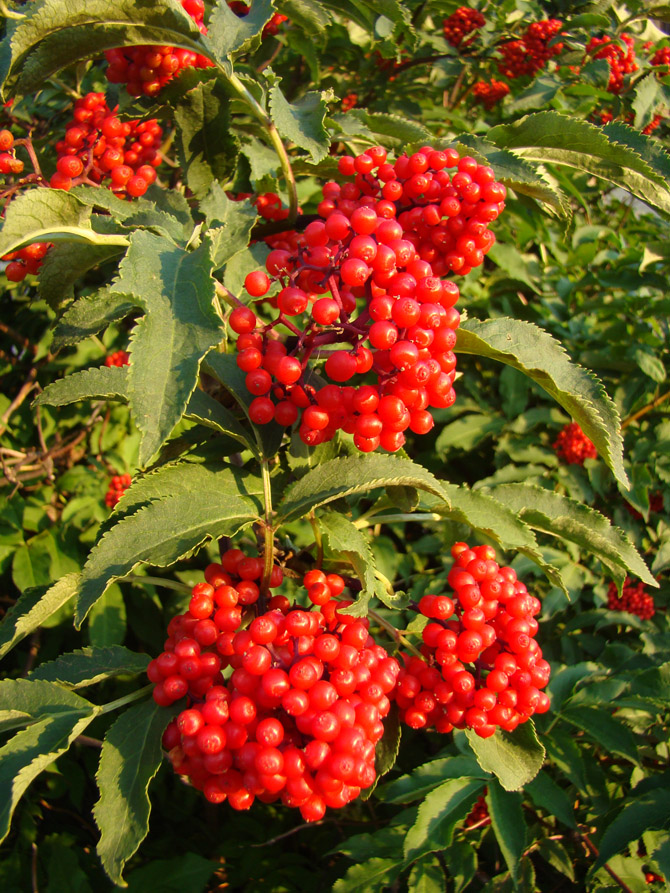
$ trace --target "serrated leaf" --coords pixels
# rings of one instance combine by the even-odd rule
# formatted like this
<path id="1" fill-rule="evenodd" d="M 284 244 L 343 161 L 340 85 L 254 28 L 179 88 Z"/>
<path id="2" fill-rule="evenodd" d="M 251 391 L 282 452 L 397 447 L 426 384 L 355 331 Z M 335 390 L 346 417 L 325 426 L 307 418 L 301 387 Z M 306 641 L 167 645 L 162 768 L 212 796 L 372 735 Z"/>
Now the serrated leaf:
<path id="1" fill-rule="evenodd" d="M 281 135 L 309 153 L 312 162 L 316 164 L 327 156 L 330 145 L 330 137 L 324 125 L 324 121 L 327 111 L 327 94 L 323 92 L 310 91 L 294 103 L 287 101 L 277 82 L 269 90 L 269 106 L 272 119 Z"/>
<path id="2" fill-rule="evenodd" d="M 456 779 L 474 777 L 483 779 L 489 777 L 487 772 L 483 771 L 474 758 L 467 756 L 460 755 L 444 758 L 425 763 L 419 766 L 412 772 L 384 785 L 377 790 L 377 798 L 389 803 L 398 804 L 408 803 L 421 798 L 441 784 L 447 779 L 452 778 Z"/>
<path id="3" fill-rule="evenodd" d="M 35 630 L 46 620 L 62 608 L 76 594 L 79 583 L 79 574 L 73 573 L 66 575 L 53 585 L 27 589 L 9 609 L 0 626 L 0 658 L 4 657 L 16 644 Z"/>
<path id="4" fill-rule="evenodd" d="M 408 879 L 408 890 L 411 893 L 444 893 L 446 886 L 446 880 L 444 871 L 435 856 L 430 856 L 418 861 L 413 867 Z"/>
<path id="5" fill-rule="evenodd" d="M 561 716 L 571 724 L 581 729 L 609 753 L 618 753 L 634 763 L 638 763 L 639 757 L 637 745 L 633 734 L 628 727 L 614 717 L 605 709 L 601 707 L 575 706 L 568 704 L 561 712 Z"/>
<path id="6" fill-rule="evenodd" d="M 32 242 L 82 242 L 100 246 L 123 248 L 128 244 L 126 237 L 94 233 L 90 223 L 91 210 L 69 193 L 59 190 L 36 188 L 21 193 L 7 206 L 0 234 L 0 257 Z"/>
<path id="7" fill-rule="evenodd" d="M 197 53 L 208 53 L 196 24 L 176 0 L 154 0 L 140 4 L 131 0 L 121 0 L 111 5 L 105 0 L 71 0 L 65 5 L 59 0 L 42 0 L 42 2 L 26 9 L 27 15 L 20 19 L 9 20 L 0 62 L 0 79 L 6 83 L 5 97 L 16 91 L 30 93 L 40 89 L 51 75 L 79 60 L 98 57 L 107 49 L 127 45 L 170 45 L 191 50 Z"/>
<path id="8" fill-rule="evenodd" d="M 394 114 L 379 112 L 369 112 L 363 109 L 358 110 L 354 109 L 349 114 L 355 115 L 369 130 L 373 134 L 390 138 L 403 144 L 433 140 L 432 134 L 421 124 Z"/>
<path id="9" fill-rule="evenodd" d="M 622 485 L 628 489 L 628 479 L 623 463 L 623 443 L 620 431 L 620 420 L 616 407 L 595 375 L 570 360 L 562 345 L 546 332 L 532 324 L 521 320 L 498 319 L 481 322 L 472 318 L 459 327 L 455 351 L 489 357 L 512 366 L 527 375 L 549 394 L 577 421 L 584 432 L 594 443 L 599 454 Z"/>
<path id="10" fill-rule="evenodd" d="M 253 449 L 249 434 L 236 419 L 233 414 L 207 393 L 197 388 L 191 396 L 183 417 L 197 422 L 232 437 L 241 443 L 245 448 Z"/>
<path id="11" fill-rule="evenodd" d="M 491 490 L 494 497 L 516 513 L 533 529 L 575 543 L 579 548 L 596 556 L 611 572 L 615 581 L 621 581 L 629 572 L 652 586 L 658 586 L 643 560 L 625 533 L 612 525 L 608 519 L 599 512 L 568 497 L 533 484 L 502 484 Z"/>
<path id="12" fill-rule="evenodd" d="M 482 779 L 451 779 L 428 794 L 419 808 L 416 822 L 407 832 L 404 845 L 405 859 L 410 860 L 431 851 L 441 850 L 450 843 L 456 823 L 467 815 L 485 785 Z"/>
<path id="13" fill-rule="evenodd" d="M 576 825 L 572 803 L 565 791 L 555 783 L 549 774 L 542 769 L 532 781 L 524 786 L 525 790 L 530 796 L 535 805 L 545 810 L 550 816 L 554 816 L 569 827 L 575 829 Z"/>
<path id="14" fill-rule="evenodd" d="M 332 551 L 343 556 L 350 562 L 356 575 L 360 580 L 362 589 L 354 604 L 346 612 L 355 616 L 365 616 L 367 612 L 367 605 L 375 590 L 375 566 L 374 557 L 367 539 L 354 525 L 350 520 L 340 513 L 328 511 L 318 517 L 318 523 L 322 529 L 322 533 Z"/>
<path id="15" fill-rule="evenodd" d="M 127 377 L 128 367 L 111 367 L 101 366 L 71 373 L 64 378 L 53 382 L 44 389 L 33 402 L 33 405 L 41 405 L 60 406 L 88 399 L 109 399 L 127 402 Z"/>
<path id="16" fill-rule="evenodd" d="M 626 125 L 618 125 L 616 129 L 610 129 L 611 125 L 601 128 L 582 120 L 578 120 L 554 111 L 546 111 L 527 116 L 511 124 L 499 125 L 488 131 L 487 138 L 498 146 L 509 149 L 523 158 L 538 163 L 552 163 L 569 166 L 605 179 L 621 187 L 652 206 L 670 213 L 670 188 L 660 172 L 631 145 L 632 140 L 626 139 Z M 637 133 L 634 145 L 642 147 L 654 141 Z M 667 155 L 652 146 L 649 152 L 656 151 L 668 161 Z"/>
<path id="17" fill-rule="evenodd" d="M 107 289 L 103 289 L 92 295 L 86 295 L 78 299 L 69 307 L 55 326 L 52 346 L 55 351 L 64 346 L 75 344 L 97 333 L 108 326 L 112 322 L 125 318 L 135 309 L 136 304 L 126 296 L 118 294 Z"/>
<path id="18" fill-rule="evenodd" d="M 123 247 L 114 245 L 105 245 L 65 243 L 55 244 L 47 251 L 39 271 L 38 280 L 38 293 L 52 309 L 57 309 L 73 298 L 73 286 L 89 270 L 123 253 Z"/>
<path id="19" fill-rule="evenodd" d="M 190 237 L 194 227 L 194 222 L 189 205 L 184 196 L 179 192 L 162 188 L 153 183 L 142 198 L 135 198 L 132 202 L 122 199 L 105 187 L 95 187 L 82 184 L 73 188 L 69 194 L 76 196 L 82 203 L 92 208 L 106 211 L 113 219 L 121 222 L 125 228 L 136 227 L 151 229 L 159 234 L 168 236 L 179 244 L 185 244 Z M 96 224 L 101 218 L 93 218 Z"/>
<path id="20" fill-rule="evenodd" d="M 375 768 L 378 780 L 392 769 L 395 764 L 399 750 L 402 731 L 397 706 L 393 706 L 384 721 L 384 735 L 376 745 L 375 758 Z"/>
<path id="21" fill-rule="evenodd" d="M 276 7 L 279 12 L 286 15 L 292 24 L 311 35 L 321 35 L 332 22 L 332 17 L 322 4 L 314 0 L 276 0 Z"/>
<path id="22" fill-rule="evenodd" d="M 80 627 L 89 610 L 115 580 L 120 579 L 142 563 L 165 567 L 183 557 L 210 539 L 226 535 L 231 536 L 246 525 L 259 518 L 262 512 L 258 496 L 262 491 L 261 482 L 256 478 L 225 466 L 184 465 L 170 475 L 171 488 L 165 490 L 154 501 L 123 517 L 110 529 L 105 532 L 92 549 L 83 571 L 75 615 L 76 625 Z M 148 476 L 147 481 L 158 481 L 157 476 Z M 145 483 L 140 492 L 151 484 Z"/>
<path id="23" fill-rule="evenodd" d="M 108 647 L 100 648 L 87 647 L 70 653 L 64 654 L 52 661 L 42 664 L 28 675 L 28 679 L 55 682 L 74 690 L 117 676 L 136 675 L 146 672 L 149 661 L 149 657 L 118 645 L 113 645 Z"/>
<path id="24" fill-rule="evenodd" d="M 132 362 L 128 368 L 127 393 L 133 415 L 141 434 L 139 463 L 144 466 L 166 440 L 186 409 L 189 398 L 197 386 L 200 364 L 204 356 L 222 338 L 222 324 L 214 309 L 215 286 L 211 277 L 212 267 L 209 242 L 205 239 L 199 248 L 190 252 L 176 246 L 167 239 L 145 231 L 137 231 L 132 235 L 130 247 L 120 266 L 120 275 L 113 287 L 115 293 L 129 296 L 146 312 L 134 328 L 129 347 Z"/>
<path id="25" fill-rule="evenodd" d="M 184 173 L 188 187 L 198 199 L 203 199 L 214 182 L 227 180 L 235 170 L 239 145 L 231 124 L 230 101 L 227 91 L 220 81 L 214 80 L 200 84 L 181 98 L 174 110 L 176 129 L 175 143 L 181 168 Z"/>
<path id="26" fill-rule="evenodd" d="M 277 508 L 278 521 L 284 523 L 337 498 L 391 485 L 406 485 L 438 495 L 449 505 L 449 498 L 442 484 L 427 470 L 410 460 L 377 454 L 340 458 L 327 462 L 309 472 L 288 488 Z"/>
<path id="27" fill-rule="evenodd" d="M 343 877 L 336 880 L 332 888 L 332 893 L 358 893 L 364 889 L 367 893 L 379 893 L 393 883 L 400 873 L 404 860 L 373 857 L 362 862 L 351 866 Z"/>
<path id="28" fill-rule="evenodd" d="M 477 868 L 477 851 L 466 841 L 456 841 L 445 851 L 443 856 L 448 867 L 449 876 L 454 885 L 454 893 L 462 893 L 468 886 L 475 875 Z"/>
<path id="29" fill-rule="evenodd" d="M 631 802 L 626 803 L 618 815 L 606 829 L 600 840 L 599 847 L 600 852 L 592 870 L 596 871 L 633 841 L 640 839 L 645 831 L 653 829 L 661 829 L 670 827 L 669 791 L 666 789 L 649 792 Z"/>
<path id="30" fill-rule="evenodd" d="M 212 256 L 215 269 L 221 268 L 235 255 L 249 245 L 252 229 L 257 218 L 256 208 L 248 202 L 235 202 L 229 199 L 218 182 L 213 182 L 208 193 L 200 203 L 200 209 L 205 216 L 209 236 L 212 242 Z"/>
<path id="31" fill-rule="evenodd" d="M 0 683 L 0 718 L 3 711 L 20 709 L 34 718 L 33 723 L 13 736 L 0 750 L 0 841 L 7 836 L 13 811 L 24 792 L 34 779 L 63 753 L 99 712 L 100 708 L 66 690 L 47 682 L 30 682 L 26 680 L 6 680 Z"/>
<path id="32" fill-rule="evenodd" d="M 575 879 L 574 868 L 571 857 L 563 845 L 559 841 L 546 838 L 544 838 L 537 843 L 537 850 L 542 857 L 556 870 L 563 874 L 574 883 Z"/>
<path id="33" fill-rule="evenodd" d="M 112 881 L 123 886 L 122 872 L 127 861 L 133 855 L 148 832 L 148 823 L 151 806 L 148 794 L 149 784 L 159 769 L 162 758 L 161 738 L 172 712 L 160 707 L 151 699 L 132 707 L 123 713 L 110 728 L 103 743 L 96 779 L 101 795 L 92 811 L 101 836 L 96 849 L 105 870 Z"/>
<path id="34" fill-rule="evenodd" d="M 274 13 L 274 5 L 271 0 L 254 0 L 248 14 L 239 18 L 229 7 L 226 0 L 218 0 L 209 18 L 208 27 L 207 42 L 214 52 L 215 57 L 221 62 L 242 53 L 255 51 L 260 44 L 263 29 Z"/>
<path id="35" fill-rule="evenodd" d="M 112 585 L 107 590 L 93 605 L 87 617 L 89 642 L 92 646 L 101 648 L 122 644 L 126 633 L 126 610 L 122 592 L 118 585 Z"/>
<path id="36" fill-rule="evenodd" d="M 466 735 L 481 767 L 497 776 L 503 788 L 508 791 L 514 791 L 531 781 L 541 769 L 546 751 L 538 739 L 531 719 L 517 727 L 513 734 L 498 728 L 493 736 L 485 739 L 478 737 L 475 732 L 467 730 Z"/>
<path id="37" fill-rule="evenodd" d="M 527 831 L 522 806 L 522 795 L 502 788 L 494 778 L 489 785 L 486 798 L 492 825 L 497 841 L 511 875 L 516 889 L 521 859 L 525 848 Z"/>
<path id="38" fill-rule="evenodd" d="M 649 73 L 636 84 L 634 91 L 634 98 L 632 102 L 632 107 L 635 115 L 633 127 L 637 130 L 641 130 L 651 122 L 654 113 L 662 97 L 662 89 L 658 79 L 654 73 Z"/>

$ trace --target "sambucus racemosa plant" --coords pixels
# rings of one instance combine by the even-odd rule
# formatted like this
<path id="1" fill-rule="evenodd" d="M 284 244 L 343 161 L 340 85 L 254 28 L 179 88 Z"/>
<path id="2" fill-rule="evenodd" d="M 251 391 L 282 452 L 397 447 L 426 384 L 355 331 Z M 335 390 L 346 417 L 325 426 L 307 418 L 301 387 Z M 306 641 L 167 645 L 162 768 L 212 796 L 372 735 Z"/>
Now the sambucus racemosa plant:
<path id="1" fill-rule="evenodd" d="M 8 282 L 34 282 L 54 332 L 44 356 L 68 375 L 42 379 L 34 403 L 42 443 L 45 416 L 63 425 L 76 403 L 94 401 L 87 433 L 101 421 L 92 463 L 107 486 L 105 513 L 80 527 L 81 554 L 30 578 L 12 561 L 12 581 L 22 591 L 0 626 L 0 656 L 43 628 L 76 626 L 63 637 L 0 683 L 2 834 L 18 834 L 11 817 L 66 751 L 100 743 L 94 812 L 100 862 L 111 881 L 146 882 L 137 852 L 149 829 L 149 784 L 166 757 L 188 786 L 172 786 L 171 806 L 198 788 L 228 829 L 263 809 L 280 832 L 295 808 L 309 825 L 340 814 L 364 822 L 364 802 L 381 804 L 369 834 L 328 843 L 358 864 L 329 867 L 335 890 L 381 889 L 392 884 L 483 886 L 464 835 L 484 791 L 494 837 L 507 866 L 499 883 L 534 890 L 534 850 L 553 867 L 562 862 L 541 813 L 577 829 L 584 846 L 594 847 L 586 818 L 577 827 L 565 780 L 583 798 L 588 786 L 565 725 L 589 733 L 604 750 L 635 763 L 638 754 L 626 711 L 654 704 L 664 680 L 662 632 L 644 628 L 658 658 L 631 664 L 623 684 L 593 668 L 599 645 L 585 636 L 580 653 L 558 651 L 550 633 L 566 597 L 579 597 L 573 564 L 597 559 L 608 572 L 601 601 L 622 626 L 654 615 L 627 575 L 657 586 L 635 544 L 591 503 L 613 479 L 646 514 L 637 464 L 631 491 L 618 408 L 595 376 L 568 356 L 560 313 L 545 332 L 524 313 L 501 312 L 491 269 L 524 284 L 538 275 L 511 262 L 514 243 L 552 212 L 567 229 L 580 191 L 608 181 L 668 214 L 668 163 L 660 144 L 619 123 L 600 129 L 585 119 L 595 111 L 574 87 L 580 78 L 601 78 L 600 91 L 631 105 L 639 131 L 649 126 L 664 96 L 662 47 L 649 48 L 645 83 L 635 84 L 629 33 L 590 39 L 588 22 L 551 10 L 522 28 L 504 3 L 499 13 L 464 7 L 445 13 L 425 4 L 328 3 L 131 2 L 36 0 L 11 10 L 0 60 L 8 116 L 0 140 L 5 205 L 0 247 Z M 553 400 L 567 415 L 551 417 L 561 469 L 546 436 L 546 474 L 512 468 L 467 475 L 435 460 L 458 445 L 456 411 L 487 413 L 488 384 L 499 379 L 512 406 L 531 389 L 539 408 Z M 594 862 L 620 881 L 610 859 L 641 835 L 638 809 L 663 827 L 662 804 L 644 784 L 599 837 Z M 520 112 L 542 108 L 550 76 L 565 92 L 560 111 L 541 111 L 483 130 L 483 117 L 510 93 Z M 571 689 L 582 677 L 609 687 L 602 707 Z M 664 844 L 648 837 L 639 864 L 666 869 Z M 151 622 L 115 632 L 128 600 Z M 519 789 L 525 787 L 539 821 L 527 841 Z M 366 45 L 370 78 L 341 70 Z M 664 403 L 659 394 L 631 409 L 623 428 Z M 309 42 L 314 37 L 335 71 L 324 78 Z M 410 84 L 442 96 L 427 112 Z M 3 427 L 34 386 L 32 378 L 3 415 Z M 337 115 L 332 85 L 357 101 Z M 66 525 L 85 507 L 50 507 Z M 106 451 L 108 432 L 122 417 L 120 444 Z M 200 857 L 192 868 L 207 880 L 216 864 Z M 6 483 L 21 487 L 24 479 L 3 464 Z M 499 439 L 514 454 L 519 427 Z M 146 672 L 151 685 L 138 687 L 126 678 Z M 627 26 L 644 44 L 634 11 Z M 407 544 L 405 565 L 388 553 Z M 18 442 L 2 458 L 22 460 Z M 12 492 L 3 511 L 13 525 Z M 494 542 L 512 564 L 498 564 Z"/>

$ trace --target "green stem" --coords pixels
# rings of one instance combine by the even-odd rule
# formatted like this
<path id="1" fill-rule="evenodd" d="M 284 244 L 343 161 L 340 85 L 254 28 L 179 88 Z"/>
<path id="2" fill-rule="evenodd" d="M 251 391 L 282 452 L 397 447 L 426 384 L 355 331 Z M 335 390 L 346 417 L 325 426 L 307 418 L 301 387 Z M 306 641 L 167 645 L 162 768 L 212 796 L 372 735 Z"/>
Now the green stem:
<path id="1" fill-rule="evenodd" d="M 155 585 L 174 590 L 179 592 L 190 593 L 191 589 L 187 584 L 152 576 L 145 576 L 129 574 L 118 581 L 123 582 Z"/>
<path id="2" fill-rule="evenodd" d="M 387 515 L 374 515 L 362 516 L 353 522 L 355 527 L 361 529 L 378 524 L 412 521 L 439 521 L 444 520 L 442 515 L 435 513 L 396 513 Z"/>
<path id="3" fill-rule="evenodd" d="M 148 685 L 129 694 L 103 705 L 101 709 L 101 714 L 109 713 L 122 707 L 139 700 L 143 699 L 149 692 L 153 691 L 154 685 L 153 683 L 149 683 Z"/>
<path id="4" fill-rule="evenodd" d="M 234 73 L 230 73 L 219 63 L 218 68 L 238 95 L 247 105 L 253 114 L 262 124 L 266 130 L 273 147 L 279 159 L 289 199 L 289 212 L 288 221 L 293 224 L 297 218 L 298 202 L 295 178 L 288 154 L 274 123 L 253 95 Z"/>
<path id="5" fill-rule="evenodd" d="M 371 617 L 384 629 L 385 629 L 392 639 L 396 642 L 398 646 L 402 645 L 404 647 L 415 656 L 423 660 L 424 658 L 420 651 L 391 624 L 373 609 L 369 609 L 367 614 Z"/>
<path id="6" fill-rule="evenodd" d="M 309 515 L 309 521 L 314 534 L 315 544 L 317 549 L 316 566 L 321 569 L 323 562 L 323 542 L 320 528 L 314 510 Z"/>
<path id="7" fill-rule="evenodd" d="M 261 471 L 263 486 L 264 510 L 263 532 L 264 552 L 263 556 L 264 562 L 263 573 L 260 587 L 262 596 L 268 592 L 270 578 L 274 563 L 274 528 L 272 524 L 272 518 L 273 514 L 271 485 L 268 459 L 264 457 L 261 460 Z"/>

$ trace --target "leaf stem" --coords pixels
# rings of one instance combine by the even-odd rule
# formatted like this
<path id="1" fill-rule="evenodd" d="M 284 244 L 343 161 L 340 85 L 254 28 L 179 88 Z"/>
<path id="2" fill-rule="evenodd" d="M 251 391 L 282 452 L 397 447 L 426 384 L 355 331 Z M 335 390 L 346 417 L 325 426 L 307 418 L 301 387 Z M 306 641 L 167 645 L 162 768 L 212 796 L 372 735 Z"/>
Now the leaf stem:
<path id="1" fill-rule="evenodd" d="M 121 582 L 125 582 L 143 584 L 156 585 L 165 588 L 172 589 L 179 592 L 190 592 L 191 588 L 187 584 L 176 581 L 168 580 L 153 576 L 146 576 L 130 574 L 118 580 Z"/>
<path id="2" fill-rule="evenodd" d="M 368 609 L 368 614 L 385 630 L 398 646 L 402 646 L 415 656 L 423 660 L 425 658 L 418 649 L 407 639 L 402 634 L 402 633 L 373 609 Z"/>
<path id="3" fill-rule="evenodd" d="M 106 714 L 139 700 L 143 699 L 149 692 L 153 691 L 154 686 L 153 682 L 133 692 L 101 706 L 101 714 Z"/>
<path id="4" fill-rule="evenodd" d="M 622 421 L 621 426 L 622 430 L 630 424 L 659 406 L 662 403 L 670 398 L 670 391 L 668 391 L 656 398 L 636 412 L 630 415 Z"/>
<path id="5" fill-rule="evenodd" d="M 397 513 L 386 515 L 374 515 L 362 516 L 353 522 L 354 526 L 360 529 L 379 524 L 412 521 L 436 521 L 445 520 L 441 514 L 426 512 L 424 513 Z"/>
<path id="6" fill-rule="evenodd" d="M 260 588 L 262 597 L 267 594 L 271 575 L 274 563 L 274 528 L 272 524 L 272 516 L 273 516 L 271 482 L 270 478 L 269 463 L 267 457 L 261 457 L 261 471 L 263 486 L 264 509 L 263 534 L 264 552 L 263 556 L 264 564 Z"/>

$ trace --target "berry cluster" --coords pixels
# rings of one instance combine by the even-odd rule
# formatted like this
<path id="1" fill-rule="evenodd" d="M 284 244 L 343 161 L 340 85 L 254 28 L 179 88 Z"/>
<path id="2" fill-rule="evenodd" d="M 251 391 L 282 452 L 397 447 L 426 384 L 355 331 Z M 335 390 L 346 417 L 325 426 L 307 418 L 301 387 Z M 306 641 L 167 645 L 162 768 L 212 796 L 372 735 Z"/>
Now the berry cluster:
<path id="1" fill-rule="evenodd" d="M 358 94 L 354 92 L 350 92 L 342 98 L 341 103 L 342 111 L 346 112 L 350 110 L 355 107 L 358 103 Z"/>
<path id="2" fill-rule="evenodd" d="M 507 42 L 501 45 L 499 50 L 503 58 L 498 64 L 498 68 L 501 74 L 511 79 L 527 76 L 533 76 L 547 65 L 550 59 L 560 54 L 563 48 L 563 44 L 559 42 L 549 45 L 550 41 L 554 39 L 563 28 L 563 23 L 556 19 L 549 19 L 529 24 L 521 39 Z"/>
<path id="3" fill-rule="evenodd" d="M 549 679 L 550 667 L 534 637 L 539 625 L 535 617 L 541 607 L 539 600 L 529 594 L 512 568 L 498 566 L 493 547 L 481 546 L 470 549 L 466 543 L 456 543 L 451 549 L 455 562 L 447 578 L 455 596 L 425 595 L 419 603 L 418 610 L 431 621 L 423 629 L 422 657 L 405 657 L 405 668 L 400 672 L 395 697 L 403 721 L 412 728 L 433 728 L 442 733 L 468 728 L 484 739 L 493 735 L 497 727 L 511 731 L 535 713 L 547 712 L 550 698 L 542 691 Z"/>
<path id="4" fill-rule="evenodd" d="M 183 69 L 194 67 L 199 68 L 211 67 L 213 63 L 206 57 L 188 50 L 167 46 L 129 46 L 107 50 L 105 56 L 109 64 L 106 74 L 107 80 L 111 83 L 124 83 L 130 96 L 154 96 Z M 205 6 L 203 0 L 181 0 L 181 5 L 199 27 L 201 33 L 208 33 L 203 21 Z"/>
<path id="5" fill-rule="evenodd" d="M 481 827 L 489 825 L 491 820 L 485 795 L 487 790 L 485 787 L 484 794 L 479 796 L 472 809 L 466 818 L 464 824 L 464 828 Z"/>
<path id="6" fill-rule="evenodd" d="M 36 242 L 18 250 L 4 255 L 1 259 L 9 262 L 5 269 L 5 275 L 9 281 L 16 282 L 21 282 L 29 274 L 36 274 L 41 266 L 45 255 L 50 246 L 50 243 L 38 243 Z"/>
<path id="7" fill-rule="evenodd" d="M 130 486 L 132 482 L 130 474 L 115 475 L 110 480 L 108 489 L 105 496 L 105 504 L 111 509 L 115 507 L 122 497 L 126 489 Z"/>
<path id="8" fill-rule="evenodd" d="M 509 87 L 505 82 L 492 78 L 489 82 L 483 81 L 477 81 L 473 87 L 473 95 L 475 102 L 482 104 L 488 111 L 511 92 Z"/>
<path id="9" fill-rule="evenodd" d="M 670 46 L 666 46 L 657 49 L 650 61 L 651 66 L 670 66 Z M 660 72 L 658 76 L 663 76 Z"/>
<path id="10" fill-rule="evenodd" d="M 464 37 L 468 34 L 479 29 L 485 25 L 485 18 L 479 11 L 468 7 L 459 7 L 449 16 L 443 20 L 443 26 L 444 36 L 448 43 L 455 47 L 461 46 L 468 47 L 474 41 L 475 35 L 463 43 Z"/>
<path id="11" fill-rule="evenodd" d="M 108 178 L 112 181 L 110 187 L 116 193 L 136 197 L 143 195 L 156 178 L 155 168 L 162 162 L 159 150 L 162 137 L 162 129 L 155 120 L 122 122 L 108 107 L 103 93 L 89 93 L 76 101 L 71 124 L 67 127 L 64 138 L 55 144 L 58 156 L 57 169 L 50 181 L 51 187 L 68 190 L 80 182 L 101 183 Z"/>
<path id="12" fill-rule="evenodd" d="M 454 306 L 460 294 L 455 283 L 438 278 L 451 271 L 464 275 L 480 264 L 496 239 L 488 227 L 503 210 L 506 191 L 491 169 L 451 149 L 437 151 L 429 147 L 389 164 L 384 148 L 377 146 L 356 157 L 346 156 L 339 160 L 340 174 L 353 180 L 325 184 L 318 212 L 321 219 L 308 223 L 302 236 L 280 234 L 287 247 L 274 247 L 266 261 L 267 272 L 255 271 L 247 275 L 244 286 L 253 299 L 266 295 L 273 279 L 282 286 L 277 298 L 279 318 L 264 326 L 250 307 L 240 305 L 230 313 L 230 326 L 237 334 L 237 364 L 246 374 L 247 389 L 254 395 L 249 414 L 258 425 L 274 420 L 288 427 L 300 418 L 300 436 L 309 446 L 326 442 L 340 429 L 352 434 L 357 448 L 366 453 L 380 446 L 394 452 L 405 443 L 405 430 L 424 435 L 434 426 L 429 407 L 449 407 L 454 401 L 455 356 L 453 352 L 460 315 Z M 317 391 L 311 381 L 310 360 L 326 360 L 320 371 L 327 384 Z M 280 322 L 294 335 L 289 351 L 275 330 Z M 301 327 L 293 318 L 307 316 Z"/>
<path id="13" fill-rule="evenodd" d="M 284 22 L 288 20 L 288 17 L 279 13 L 274 13 L 270 20 L 265 25 L 262 32 L 262 38 L 274 36 L 277 34 L 280 26 Z M 250 6 L 240 0 L 228 0 L 228 6 L 238 17 L 242 18 L 249 14 Z"/>
<path id="14" fill-rule="evenodd" d="M 14 144 L 14 136 L 9 130 L 3 129 L 0 132 L 0 174 L 4 175 L 11 174 L 18 174 L 22 172 L 24 168 L 24 163 L 15 157 Z"/>
<path id="15" fill-rule="evenodd" d="M 627 577 L 624 583 L 621 597 L 618 596 L 618 591 L 615 583 L 611 581 L 608 591 L 608 609 L 627 612 L 636 615 L 642 619 L 649 619 L 655 615 L 655 606 L 653 597 L 647 593 L 642 582 L 634 586 L 631 579 Z"/>
<path id="16" fill-rule="evenodd" d="M 585 460 L 598 457 L 595 445 L 584 433 L 578 423 L 572 422 L 565 426 L 561 431 L 552 446 L 558 457 L 568 464 L 576 464 L 583 465 Z"/>
<path id="17" fill-rule="evenodd" d="M 624 76 L 639 69 L 635 60 L 634 39 L 626 33 L 622 33 L 619 39 L 626 47 L 625 51 L 619 42 L 614 42 L 610 36 L 595 37 L 591 38 L 586 46 L 586 54 L 592 54 L 594 59 L 606 59 L 608 63 L 610 72 L 607 90 L 614 94 L 620 93 L 624 85 Z"/>
<path id="18" fill-rule="evenodd" d="M 653 883 L 664 883 L 664 877 L 654 872 L 645 872 L 645 883 L 649 885 Z"/>
<path id="19" fill-rule="evenodd" d="M 311 570 L 303 577 L 309 601 L 319 610 L 304 610 L 279 594 L 270 599 L 266 609 L 259 604 L 259 584 L 263 569 L 263 559 L 245 557 L 239 549 L 231 549 L 205 571 L 206 582 L 194 586 L 188 611 L 170 621 L 164 652 L 149 664 L 148 677 L 155 684 L 154 700 L 165 707 L 187 696 L 189 704 L 168 727 L 162 740 L 176 772 L 186 776 L 214 804 L 227 800 L 237 811 L 249 808 L 256 797 L 266 803 L 280 800 L 284 805 L 299 808 L 305 822 L 321 819 L 327 807 L 341 808 L 375 782 L 375 746 L 384 733 L 382 718 L 387 715 L 400 666 L 369 635 L 368 622 L 339 613 L 338 609 L 351 602 L 335 602 L 345 587 L 341 576 Z M 282 570 L 274 566 L 269 584 L 273 588 L 282 583 Z M 232 667 L 232 673 L 225 681 L 221 671 Z"/>
<path id="20" fill-rule="evenodd" d="M 112 367 L 114 366 L 119 367 L 129 365 L 130 361 L 130 356 L 128 352 L 124 350 L 118 350 L 108 355 L 105 359 L 104 365 L 107 367 Z"/>

